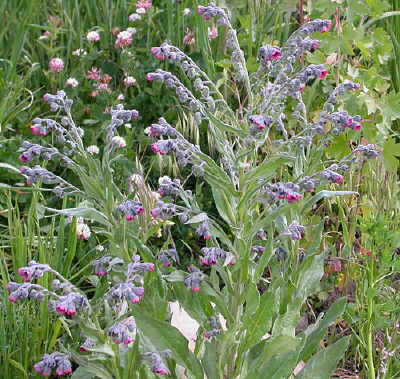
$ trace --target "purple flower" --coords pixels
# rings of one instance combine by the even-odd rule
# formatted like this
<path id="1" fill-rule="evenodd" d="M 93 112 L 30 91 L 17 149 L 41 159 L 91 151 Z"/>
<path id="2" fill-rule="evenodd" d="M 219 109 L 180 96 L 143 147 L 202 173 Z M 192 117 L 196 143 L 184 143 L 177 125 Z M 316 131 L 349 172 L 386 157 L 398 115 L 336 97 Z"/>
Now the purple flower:
<path id="1" fill-rule="evenodd" d="M 283 236 L 287 236 L 291 238 L 293 240 L 299 240 L 303 238 L 305 231 L 305 227 L 301 225 L 296 221 L 294 221 L 280 234 Z"/>
<path id="2" fill-rule="evenodd" d="M 51 354 L 45 354 L 40 362 L 36 363 L 33 368 L 37 372 L 42 376 L 46 377 L 51 375 L 54 369 L 57 376 L 61 376 L 68 375 L 72 373 L 72 366 L 70 360 L 70 355 L 61 353 L 55 352 Z"/>
<path id="3" fill-rule="evenodd" d="M 119 344 L 123 343 L 123 344 L 127 345 L 134 342 L 134 335 L 136 331 L 136 326 L 134 318 L 132 316 L 120 322 L 115 324 L 107 330 L 107 334 L 110 336 L 114 343 Z"/>

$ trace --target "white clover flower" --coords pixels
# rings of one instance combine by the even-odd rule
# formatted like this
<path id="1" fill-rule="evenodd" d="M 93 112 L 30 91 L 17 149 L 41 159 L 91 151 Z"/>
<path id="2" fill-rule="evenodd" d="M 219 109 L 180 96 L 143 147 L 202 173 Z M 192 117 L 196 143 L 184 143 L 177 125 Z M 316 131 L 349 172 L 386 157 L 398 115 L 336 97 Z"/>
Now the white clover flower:
<path id="1" fill-rule="evenodd" d="M 137 8 L 136 11 L 137 14 L 141 15 L 146 13 L 146 9 L 144 8 Z"/>
<path id="2" fill-rule="evenodd" d="M 132 124 L 131 123 L 128 123 L 124 124 L 125 127 L 129 129 L 133 128 L 132 127 Z"/>
<path id="3" fill-rule="evenodd" d="M 100 34 L 96 31 L 92 31 L 88 32 L 86 37 L 89 42 L 96 42 L 100 41 Z"/>
<path id="4" fill-rule="evenodd" d="M 126 146 L 126 142 L 124 138 L 119 136 L 114 136 L 111 142 L 115 145 L 120 148 L 125 148 Z"/>
<path id="5" fill-rule="evenodd" d="M 72 77 L 71 77 L 66 80 L 65 85 L 67 87 L 76 88 L 79 84 L 78 80 Z"/>
<path id="6" fill-rule="evenodd" d="M 123 79 L 124 86 L 129 87 L 135 85 L 137 83 L 136 79 L 132 76 L 128 76 Z"/>
<path id="7" fill-rule="evenodd" d="M 117 98 L 118 101 L 124 101 L 125 100 L 125 96 L 123 94 L 119 94 Z"/>
<path id="8" fill-rule="evenodd" d="M 134 22 L 139 20 L 141 19 L 141 15 L 136 13 L 131 13 L 133 14 L 129 15 L 128 19 L 130 22 Z"/>
<path id="9" fill-rule="evenodd" d="M 84 49 L 78 48 L 78 49 L 72 52 L 72 55 L 80 57 L 81 56 L 86 56 L 87 54 L 87 53 Z"/>
<path id="10" fill-rule="evenodd" d="M 90 237 L 91 233 L 90 229 L 88 225 L 84 223 L 77 223 L 76 231 L 77 237 L 78 239 L 83 240 L 88 240 Z"/>
<path id="11" fill-rule="evenodd" d="M 105 250 L 105 249 L 103 245 L 97 245 L 95 249 L 97 250 L 95 251 L 102 252 Z"/>
<path id="12" fill-rule="evenodd" d="M 192 12 L 191 13 L 191 9 L 187 8 L 186 7 L 183 11 L 183 15 L 185 16 L 189 16 Z"/>
<path id="13" fill-rule="evenodd" d="M 95 155 L 99 154 L 99 150 L 98 146 L 94 145 L 90 145 L 92 146 L 88 146 L 86 150 L 89 154 L 94 155 Z"/>

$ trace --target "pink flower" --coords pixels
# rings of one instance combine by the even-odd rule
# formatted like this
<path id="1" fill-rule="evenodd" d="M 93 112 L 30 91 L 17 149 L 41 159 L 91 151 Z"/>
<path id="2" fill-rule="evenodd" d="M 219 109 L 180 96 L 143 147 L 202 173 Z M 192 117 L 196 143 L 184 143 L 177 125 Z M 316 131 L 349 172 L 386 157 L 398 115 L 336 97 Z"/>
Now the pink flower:
<path id="1" fill-rule="evenodd" d="M 161 60 L 165 60 L 166 58 L 160 47 L 152 47 L 151 49 L 151 53 L 156 59 Z"/>
<path id="2" fill-rule="evenodd" d="M 89 42 L 96 42 L 100 41 L 100 34 L 96 31 L 92 31 L 88 32 L 88 33 L 86 37 Z"/>
<path id="3" fill-rule="evenodd" d="M 125 87 L 129 87 L 135 85 L 137 83 L 136 79 L 132 76 L 128 76 L 123 79 L 123 84 L 124 82 Z"/>
<path id="4" fill-rule="evenodd" d="M 186 33 L 183 39 L 183 44 L 189 46 L 189 45 L 193 45 L 195 42 L 195 38 L 193 32 L 191 30 L 187 29 Z"/>
<path id="5" fill-rule="evenodd" d="M 111 141 L 113 144 L 120 148 L 125 148 L 126 146 L 126 142 L 124 138 L 119 136 L 114 136 Z"/>
<path id="6" fill-rule="evenodd" d="M 136 4 L 136 8 L 140 8 L 149 9 L 152 7 L 152 1 L 150 0 L 138 0 Z"/>
<path id="7" fill-rule="evenodd" d="M 320 79 L 325 79 L 328 74 L 328 71 L 323 69 L 323 70 L 320 71 L 319 76 Z"/>
<path id="8" fill-rule="evenodd" d="M 101 74 L 99 69 L 95 67 L 92 67 L 91 70 L 88 71 L 85 78 L 93 80 L 98 81 L 101 79 Z"/>
<path id="9" fill-rule="evenodd" d="M 200 290 L 200 288 L 198 287 L 193 287 L 191 288 L 192 292 L 199 292 Z"/>
<path id="10" fill-rule="evenodd" d="M 71 77 L 66 80 L 65 85 L 67 87 L 76 88 L 79 84 L 78 80 L 74 79 L 76 78 Z"/>
<path id="11" fill-rule="evenodd" d="M 60 58 L 52 58 L 49 62 L 49 70 L 53 72 L 61 72 L 64 68 L 64 63 L 62 59 Z"/>
<path id="12" fill-rule="evenodd" d="M 131 45 L 131 44 L 133 40 L 133 33 L 130 31 L 126 30 L 121 32 L 117 35 L 117 39 L 115 43 L 115 46 L 118 48 L 126 47 L 127 46 Z"/>
<path id="13" fill-rule="evenodd" d="M 332 21 L 328 20 L 327 23 L 327 25 L 322 27 L 320 31 L 322 33 L 328 32 L 331 29 L 332 25 Z"/>
<path id="14" fill-rule="evenodd" d="M 216 26 L 211 26 L 213 27 L 208 27 L 208 36 L 209 40 L 212 40 L 218 37 L 218 30 Z"/>

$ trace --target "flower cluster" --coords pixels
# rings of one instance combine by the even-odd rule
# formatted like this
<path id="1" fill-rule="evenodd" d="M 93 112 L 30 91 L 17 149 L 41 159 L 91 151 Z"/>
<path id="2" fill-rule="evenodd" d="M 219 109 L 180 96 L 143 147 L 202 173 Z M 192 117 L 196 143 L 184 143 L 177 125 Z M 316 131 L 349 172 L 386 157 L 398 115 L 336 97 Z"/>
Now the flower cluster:
<path id="1" fill-rule="evenodd" d="M 52 374 L 55 368 L 54 375 L 61 376 L 68 375 L 72 373 L 72 366 L 70 361 L 70 357 L 68 354 L 64 354 L 59 352 L 55 352 L 51 354 L 45 354 L 42 358 L 42 360 L 34 365 L 34 370 L 40 374 L 41 376 L 48 377 Z"/>
<path id="2" fill-rule="evenodd" d="M 172 261 L 176 263 L 179 263 L 179 257 L 177 252 L 175 248 L 170 248 L 172 249 L 162 250 L 160 251 L 157 257 L 158 260 L 162 263 L 164 267 L 170 267 L 172 264 L 171 260 Z"/>
<path id="3" fill-rule="evenodd" d="M 174 179 L 173 181 L 170 177 L 166 176 L 162 176 L 164 177 L 159 178 L 159 188 L 157 192 L 162 196 L 174 196 L 178 194 L 182 191 L 182 187 L 181 183 L 179 179 Z"/>
<path id="4" fill-rule="evenodd" d="M 144 288 L 135 286 L 132 282 L 121 282 L 112 287 L 109 292 L 107 298 L 110 302 L 119 303 L 124 300 L 131 302 L 133 304 L 138 304 L 144 295 Z"/>
<path id="5" fill-rule="evenodd" d="M 62 179 L 47 170 L 43 168 L 39 165 L 36 165 L 32 168 L 24 166 L 20 167 L 20 173 L 26 177 L 26 182 L 29 186 L 40 181 L 46 184 L 51 184 L 58 183 L 62 182 Z"/>
<path id="6" fill-rule="evenodd" d="M 42 277 L 45 272 L 47 272 L 51 271 L 51 270 L 49 266 L 50 265 L 37 263 L 37 262 L 33 260 L 29 262 L 28 266 L 19 268 L 18 271 L 18 275 L 19 275 L 23 278 L 24 282 L 29 282 L 38 278 Z"/>
<path id="7" fill-rule="evenodd" d="M 118 127 L 132 120 L 135 120 L 139 118 L 139 112 L 136 110 L 125 110 L 123 104 L 119 104 L 111 109 L 111 122 L 106 128 L 108 139 L 111 141 L 115 134 Z"/>
<path id="8" fill-rule="evenodd" d="M 208 21 L 212 19 L 212 18 L 216 18 L 217 20 L 217 25 L 220 26 L 228 26 L 230 23 L 225 11 L 221 8 L 216 6 L 215 4 L 211 2 L 206 6 L 198 6 L 198 14 L 203 17 L 204 20 Z"/>
<path id="9" fill-rule="evenodd" d="M 163 350 L 165 351 L 155 352 L 148 352 L 143 354 L 143 358 L 150 364 L 152 372 L 162 376 L 167 375 L 170 373 L 167 367 L 163 361 L 163 358 L 167 358 L 171 357 L 171 351 L 169 350 Z"/>
<path id="10" fill-rule="evenodd" d="M 76 234 L 78 239 L 87 241 L 90 237 L 91 236 L 91 232 L 90 227 L 86 224 L 82 218 L 78 218 L 76 226 Z"/>
<path id="11" fill-rule="evenodd" d="M 160 218 L 166 220 L 171 218 L 177 215 L 178 214 L 177 207 L 175 204 L 171 203 L 166 203 L 160 200 L 157 203 L 157 207 L 151 210 L 151 214 L 153 218 Z"/>
<path id="12" fill-rule="evenodd" d="M 204 336 L 206 339 L 210 339 L 214 337 L 215 337 L 221 333 L 221 327 L 216 317 L 213 316 L 209 318 L 209 321 L 210 329 L 208 329 L 204 332 Z"/>
<path id="13" fill-rule="evenodd" d="M 280 234 L 283 236 L 287 236 L 293 240 L 299 240 L 303 238 L 305 231 L 305 227 L 299 224 L 298 221 L 294 221 Z"/>
<path id="14" fill-rule="evenodd" d="M 218 260 L 224 260 L 224 263 L 232 265 L 236 264 L 236 261 L 233 255 L 229 252 L 227 252 L 220 248 L 214 247 L 208 248 L 206 247 L 201 249 L 201 251 L 203 255 L 200 259 L 201 263 L 206 266 L 209 266 L 217 264 Z"/>
<path id="15" fill-rule="evenodd" d="M 149 127 L 145 129 L 145 134 L 146 134 L 152 137 L 169 136 L 176 136 L 177 133 L 175 128 L 170 125 L 163 117 L 159 118 L 158 123 L 154 123 Z"/>
<path id="16" fill-rule="evenodd" d="M 99 276 L 100 277 L 105 276 L 112 270 L 114 266 L 118 265 L 119 266 L 123 264 L 123 260 L 117 257 L 105 256 L 102 257 L 92 262 L 92 267 L 93 265 L 95 275 Z"/>
<path id="17" fill-rule="evenodd" d="M 144 213 L 144 209 L 143 205 L 139 201 L 133 200 L 126 200 L 117 206 L 116 210 L 125 215 L 125 219 L 128 221 L 132 221 L 134 220 L 136 216 L 142 215 Z"/>
<path id="18" fill-rule="evenodd" d="M 41 286 L 36 285 L 29 283 L 22 283 L 24 284 L 13 282 L 9 282 L 7 285 L 7 289 L 9 293 L 8 300 L 13 303 L 14 303 L 20 300 L 31 299 L 41 301 L 44 299 L 45 295 L 43 291 Z"/>
<path id="19" fill-rule="evenodd" d="M 192 292 L 199 292 L 200 290 L 200 284 L 201 282 L 204 278 L 204 274 L 198 268 L 193 265 L 192 265 L 190 266 L 189 267 L 189 271 L 190 273 L 185 277 L 184 281 L 184 285 L 192 290 Z"/>
<path id="20" fill-rule="evenodd" d="M 49 309 L 56 312 L 61 315 L 68 316 L 75 316 L 78 311 L 87 309 L 88 305 L 88 301 L 87 301 L 86 297 L 76 292 L 71 292 L 64 296 L 60 296 L 55 300 L 49 300 Z"/>
<path id="21" fill-rule="evenodd" d="M 115 43 L 115 47 L 117 48 L 121 48 L 126 47 L 132 44 L 133 40 L 133 37 L 136 33 L 136 29 L 134 28 L 128 28 L 127 30 L 119 32 L 117 36 L 117 39 Z"/>
<path id="22" fill-rule="evenodd" d="M 207 221 L 206 221 L 196 228 L 196 234 L 201 237 L 205 240 L 208 240 L 212 238 L 212 236 L 210 232 L 209 226 Z"/>
<path id="23" fill-rule="evenodd" d="M 134 319 L 132 316 L 124 320 L 115 324 L 108 329 L 107 333 L 110 337 L 114 343 L 118 344 L 122 343 L 126 345 L 132 343 L 134 340 L 134 335 L 136 331 L 136 324 Z"/>
<path id="24" fill-rule="evenodd" d="M 266 196 L 268 200 L 272 200 L 281 199 L 286 200 L 290 203 L 294 203 L 302 199 L 302 195 L 299 192 L 300 188 L 297 184 L 290 182 L 284 183 L 281 182 L 273 184 L 267 184 L 260 190 L 261 200 L 263 200 Z"/>
<path id="25" fill-rule="evenodd" d="M 153 272 L 154 270 L 154 264 L 152 263 L 141 263 L 140 260 L 141 259 L 139 255 L 134 255 L 132 258 L 133 263 L 128 264 L 127 274 L 127 278 L 129 278 L 134 277 L 136 273 L 142 274 L 146 272 Z"/>

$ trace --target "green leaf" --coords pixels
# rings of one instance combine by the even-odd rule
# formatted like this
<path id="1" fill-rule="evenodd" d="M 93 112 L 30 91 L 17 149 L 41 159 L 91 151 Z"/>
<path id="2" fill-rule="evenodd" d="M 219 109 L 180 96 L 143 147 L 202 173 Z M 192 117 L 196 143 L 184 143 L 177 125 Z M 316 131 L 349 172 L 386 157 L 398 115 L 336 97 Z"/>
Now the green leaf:
<path id="1" fill-rule="evenodd" d="M 201 213 L 196 215 L 195 216 L 188 220 L 185 224 L 187 224 L 200 223 L 205 221 L 208 220 L 208 215 L 205 213 Z"/>
<path id="2" fill-rule="evenodd" d="M 28 378 L 28 375 L 26 371 L 20 363 L 10 358 L 8 358 L 8 362 L 22 374 L 24 378 Z"/>
<path id="3" fill-rule="evenodd" d="M 220 376 L 218 373 L 218 351 L 217 347 L 216 342 L 212 341 L 214 342 L 206 342 L 205 344 L 204 355 L 202 359 L 202 362 L 206 375 L 207 378 L 219 378 Z"/>
<path id="4" fill-rule="evenodd" d="M 245 313 L 246 317 L 243 322 L 247 335 L 240 348 L 244 352 L 252 346 L 260 342 L 261 339 L 271 327 L 272 319 L 275 312 L 275 294 L 271 292 L 267 292 L 262 295 L 260 299 L 259 306 L 256 312 L 252 314 Z"/>
<path id="5" fill-rule="evenodd" d="M 96 221 L 105 226 L 111 227 L 112 226 L 105 215 L 99 211 L 93 208 L 85 208 L 87 207 L 79 208 L 72 208 L 60 210 L 55 209 L 46 207 L 46 210 L 59 214 L 67 216 L 81 217 L 89 219 Z"/>
<path id="6" fill-rule="evenodd" d="M 313 357 L 306 365 L 297 378 L 301 379 L 329 379 L 331 375 L 335 370 L 339 361 L 342 357 L 347 349 L 349 343 L 350 337 L 344 337 L 335 343 L 322 350 L 315 355 Z"/>
<path id="7" fill-rule="evenodd" d="M 301 360 L 306 361 L 310 358 L 312 354 L 318 347 L 320 342 L 326 334 L 328 327 L 335 323 L 338 318 L 342 315 L 346 307 L 347 300 L 344 296 L 331 305 L 329 309 L 325 315 L 321 314 L 316 323 L 308 327 L 304 332 L 300 334 L 300 338 L 302 335 L 306 339 L 305 346 L 301 354 Z"/>
<path id="8" fill-rule="evenodd" d="M 203 368 L 198 360 L 188 348 L 188 342 L 184 336 L 176 328 L 165 322 L 154 319 L 148 315 L 141 309 L 133 308 L 133 311 L 136 323 L 141 333 L 145 336 L 160 350 L 168 349 L 172 351 L 173 355 L 177 362 L 193 374 L 195 378 L 202 379 L 204 378 Z"/>
<path id="9" fill-rule="evenodd" d="M 71 379 L 90 379 L 94 378 L 94 374 L 95 375 L 91 370 L 84 367 L 78 367 L 78 369 L 74 371 L 71 377 Z"/>
<path id="10" fill-rule="evenodd" d="M 249 358 L 252 359 L 249 364 L 249 372 L 245 379 L 261 378 L 276 379 L 286 378 L 291 373 L 297 362 L 297 357 L 299 353 L 299 349 L 302 345 L 303 342 L 298 338 L 287 336 L 279 336 L 275 337 L 271 337 L 258 345 L 250 353 Z"/>
<path id="11" fill-rule="evenodd" d="M 304 205 L 302 211 L 302 213 L 307 211 L 312 208 L 313 205 L 319 201 L 324 198 L 330 198 L 338 196 L 357 195 L 358 195 L 358 193 L 353 191 L 334 191 L 322 190 L 315 195 L 310 198 Z"/>

